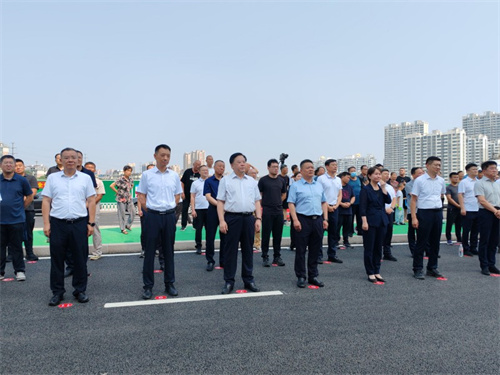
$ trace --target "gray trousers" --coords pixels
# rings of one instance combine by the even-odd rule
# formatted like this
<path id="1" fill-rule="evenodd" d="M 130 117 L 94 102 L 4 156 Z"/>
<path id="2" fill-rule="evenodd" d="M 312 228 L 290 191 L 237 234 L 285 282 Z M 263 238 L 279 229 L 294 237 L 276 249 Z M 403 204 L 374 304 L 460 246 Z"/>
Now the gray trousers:
<path id="1" fill-rule="evenodd" d="M 99 226 L 100 210 L 100 203 L 96 205 L 95 218 L 95 224 L 93 238 L 93 249 L 94 247 L 92 254 L 95 255 L 102 255 L 102 238 Z"/>
<path id="2" fill-rule="evenodd" d="M 117 207 L 118 217 L 120 228 L 121 231 L 125 230 L 127 226 L 128 227 L 130 228 L 133 222 L 135 214 L 135 208 L 131 199 L 129 202 L 117 202 Z M 128 210 L 128 221 L 127 219 L 127 215 L 126 210 Z"/>

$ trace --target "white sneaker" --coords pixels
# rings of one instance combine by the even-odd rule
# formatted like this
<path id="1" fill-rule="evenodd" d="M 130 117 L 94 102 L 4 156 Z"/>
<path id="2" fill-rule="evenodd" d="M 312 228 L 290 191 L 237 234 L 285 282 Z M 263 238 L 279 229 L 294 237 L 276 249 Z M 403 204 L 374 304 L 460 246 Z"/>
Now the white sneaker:
<path id="1" fill-rule="evenodd" d="M 26 276 L 24 272 L 17 272 L 16 276 L 16 280 L 19 281 L 24 281 L 26 280 Z"/>
<path id="2" fill-rule="evenodd" d="M 98 255 L 98 254 L 96 255 L 92 255 L 90 258 L 91 261 L 95 261 L 101 258 L 102 256 L 103 255 Z"/>

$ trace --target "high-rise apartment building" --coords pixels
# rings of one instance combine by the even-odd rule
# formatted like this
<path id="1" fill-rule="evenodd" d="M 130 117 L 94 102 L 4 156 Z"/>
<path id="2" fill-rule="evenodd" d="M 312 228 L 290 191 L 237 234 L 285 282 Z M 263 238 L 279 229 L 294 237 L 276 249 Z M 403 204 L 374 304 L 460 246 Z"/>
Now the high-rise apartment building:
<path id="1" fill-rule="evenodd" d="M 184 153 L 183 164 L 183 169 L 185 170 L 192 167 L 192 164 L 197 160 L 201 161 L 203 165 L 205 163 L 206 155 L 205 151 L 203 150 L 195 150 L 195 151 Z"/>
<path id="2" fill-rule="evenodd" d="M 348 168 L 354 166 L 357 172 L 359 172 L 361 166 L 364 165 L 371 167 L 377 164 L 375 156 L 371 154 L 367 154 L 366 156 L 361 156 L 363 155 L 359 154 L 350 155 L 343 158 L 337 160 L 338 162 L 338 171 L 340 172 L 347 171 Z"/>
<path id="3" fill-rule="evenodd" d="M 492 111 L 488 111 L 481 115 L 472 113 L 462 117 L 462 126 L 466 133 L 468 137 L 483 135 L 487 136 L 491 143 L 500 138 L 500 113 L 490 112 Z"/>
<path id="4" fill-rule="evenodd" d="M 478 165 L 489 158 L 489 145 L 490 143 L 487 136 L 481 134 L 476 136 L 467 136 L 467 145 L 466 160 L 466 164 L 470 163 L 474 163 Z"/>
<path id="5" fill-rule="evenodd" d="M 438 156 L 442 161 L 442 167 L 441 169 L 442 177 L 448 180 L 448 176 L 450 172 L 455 172 L 464 169 L 466 162 L 466 155 L 467 147 L 466 134 L 464 130 L 459 128 L 455 128 L 444 133 L 438 130 L 434 131 L 430 134 L 410 134 L 404 138 L 403 147 L 403 165 L 408 169 L 417 166 L 425 167 L 425 161 L 430 156 Z"/>
<path id="6" fill-rule="evenodd" d="M 404 138 L 409 135 L 417 133 L 424 136 L 428 134 L 429 130 L 428 131 L 429 123 L 420 120 L 412 122 L 403 122 L 399 124 L 389 124 L 384 129 L 384 161 L 382 165 L 392 171 L 396 171 L 401 167 L 409 168 L 409 165 L 402 165 L 404 158 L 404 147 L 403 149 Z"/>

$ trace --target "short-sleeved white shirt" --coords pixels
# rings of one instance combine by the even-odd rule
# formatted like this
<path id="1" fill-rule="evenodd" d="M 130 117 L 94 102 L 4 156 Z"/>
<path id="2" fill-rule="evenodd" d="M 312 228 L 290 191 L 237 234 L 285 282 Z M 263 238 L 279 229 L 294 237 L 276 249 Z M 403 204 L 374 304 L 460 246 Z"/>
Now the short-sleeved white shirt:
<path id="1" fill-rule="evenodd" d="M 204 188 L 205 180 L 204 180 L 200 178 L 192 183 L 190 191 L 190 193 L 195 194 L 195 210 L 200 209 L 208 209 L 209 205 L 208 201 L 203 193 Z"/>
<path id="2" fill-rule="evenodd" d="M 465 211 L 470 212 L 477 212 L 479 208 L 478 202 L 474 191 L 475 184 L 479 181 L 476 179 L 472 179 L 467 176 L 461 180 L 458 186 L 458 193 L 463 195 Z"/>
<path id="3" fill-rule="evenodd" d="M 61 172 L 53 173 L 48 176 L 42 195 L 52 199 L 51 204 L 50 216 L 59 219 L 75 219 L 87 216 L 86 199 L 96 194 L 91 178 L 87 174 L 77 171 L 71 176 L 66 176 L 62 170 Z"/>
<path id="4" fill-rule="evenodd" d="M 442 207 L 441 195 L 446 193 L 445 183 L 443 178 L 437 175 L 434 179 L 429 176 L 427 172 L 421 176 L 415 180 L 411 194 L 418 197 L 417 202 L 417 209 L 438 209 Z"/>
<path id="5" fill-rule="evenodd" d="M 385 207 L 386 209 L 391 207 L 392 203 L 392 201 L 396 196 L 396 192 L 394 188 L 388 183 L 387 183 L 385 187 L 386 187 L 387 192 L 389 195 L 391 199 L 391 203 L 387 204 L 386 202 Z"/>
<path id="6" fill-rule="evenodd" d="M 328 205 L 335 205 L 337 204 L 339 192 L 342 190 L 342 183 L 340 178 L 336 176 L 332 177 L 327 173 L 319 176 L 317 180 L 323 187 L 324 192 Z"/>
<path id="7" fill-rule="evenodd" d="M 157 167 L 155 167 L 144 172 L 143 173 L 138 187 L 136 191 L 146 195 L 146 208 L 161 211 L 169 210 L 176 207 L 175 196 L 182 194 L 182 189 L 179 176 L 173 171 L 169 169 L 162 173 Z"/>
<path id="8" fill-rule="evenodd" d="M 480 195 L 484 196 L 489 203 L 495 207 L 500 207 L 500 186 L 497 185 L 495 181 L 493 181 L 486 177 L 483 177 L 475 186 L 475 193 L 476 197 Z M 485 208 L 479 203 L 478 201 L 479 208 Z"/>
<path id="9" fill-rule="evenodd" d="M 261 197 L 257 181 L 248 175 L 244 175 L 243 178 L 239 178 L 233 171 L 230 175 L 224 177 L 220 180 L 217 197 L 217 200 L 224 201 L 224 209 L 226 212 L 241 213 L 251 212 L 255 211 L 255 202 L 260 200 Z"/>

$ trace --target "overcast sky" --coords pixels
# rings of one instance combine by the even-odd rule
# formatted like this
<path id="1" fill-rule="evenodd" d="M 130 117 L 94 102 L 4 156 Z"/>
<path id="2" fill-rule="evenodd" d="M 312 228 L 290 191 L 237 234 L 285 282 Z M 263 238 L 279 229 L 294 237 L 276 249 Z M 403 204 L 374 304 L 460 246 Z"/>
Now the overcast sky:
<path id="1" fill-rule="evenodd" d="M 171 164 L 182 164 L 183 152 L 199 149 L 227 161 L 231 152 L 240 151 L 247 155 L 249 161 L 264 172 L 266 160 L 283 152 L 289 153 L 288 165 L 306 158 L 316 159 L 322 155 L 340 158 L 353 153 L 374 154 L 381 163 L 383 158 L 383 129 L 387 124 L 418 120 L 428 121 L 431 129 L 447 130 L 461 125 L 462 116 L 471 112 L 499 111 L 499 30 L 500 6 L 498 1 L 357 1 L 49 1 L 24 2 L 3 0 L 2 6 L 1 143 L 15 143 L 16 155 L 29 164 L 36 162 L 53 165 L 53 154 L 67 146 L 78 148 L 102 170 L 121 167 L 128 162 L 142 163 L 152 160 L 153 148 L 161 142 L 172 147 Z"/>

